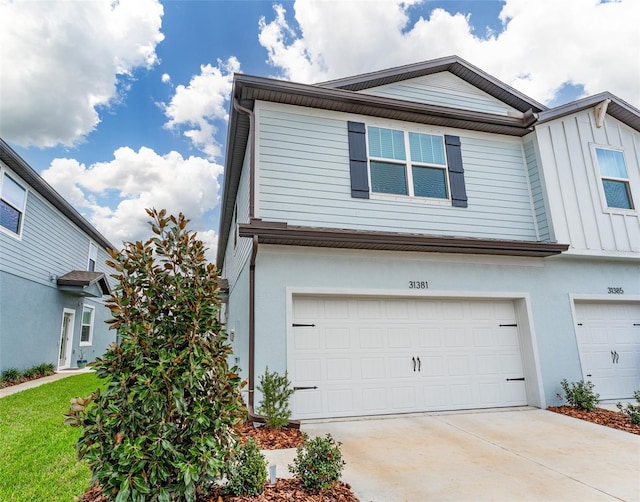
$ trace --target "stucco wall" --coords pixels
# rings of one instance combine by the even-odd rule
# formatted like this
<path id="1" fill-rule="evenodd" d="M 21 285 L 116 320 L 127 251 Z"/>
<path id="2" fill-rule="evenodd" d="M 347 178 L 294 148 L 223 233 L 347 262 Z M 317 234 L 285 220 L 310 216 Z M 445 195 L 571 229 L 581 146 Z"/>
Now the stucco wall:
<path id="1" fill-rule="evenodd" d="M 553 257 L 548 259 L 388 252 L 285 247 L 261 245 L 257 258 L 256 325 L 256 375 L 260 375 L 267 364 L 272 371 L 284 372 L 287 367 L 287 288 L 307 288 L 317 292 L 347 294 L 414 295 L 408 287 L 408 280 L 427 280 L 430 288 L 417 294 L 442 298 L 453 295 L 526 298 L 531 316 L 527 321 L 537 350 L 546 405 L 557 404 L 556 394 L 561 390 L 559 384 L 562 379 L 579 380 L 582 376 L 569 294 L 592 295 L 613 300 L 634 298 L 640 301 L 640 267 L 632 262 L 580 260 L 563 257 Z M 615 298 L 607 298 L 607 287 L 614 286 L 624 288 L 625 294 Z"/>

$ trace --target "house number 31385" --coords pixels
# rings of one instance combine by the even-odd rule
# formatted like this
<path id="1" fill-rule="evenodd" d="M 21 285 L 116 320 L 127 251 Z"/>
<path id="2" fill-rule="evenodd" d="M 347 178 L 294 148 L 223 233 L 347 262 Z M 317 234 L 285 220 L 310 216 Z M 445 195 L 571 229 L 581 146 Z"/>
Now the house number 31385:
<path id="1" fill-rule="evenodd" d="M 427 281 L 409 281 L 409 289 L 428 289 L 429 286 Z"/>
<path id="2" fill-rule="evenodd" d="M 607 290 L 608 290 L 608 294 L 624 294 L 624 292 L 623 288 L 617 287 L 608 287 Z"/>

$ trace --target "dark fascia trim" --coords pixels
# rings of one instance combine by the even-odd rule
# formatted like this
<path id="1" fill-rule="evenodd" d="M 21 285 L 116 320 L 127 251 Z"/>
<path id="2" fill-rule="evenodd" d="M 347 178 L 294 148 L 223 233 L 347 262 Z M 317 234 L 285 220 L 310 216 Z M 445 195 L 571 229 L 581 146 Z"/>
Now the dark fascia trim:
<path id="1" fill-rule="evenodd" d="M 501 133 L 522 136 L 529 132 L 529 126 L 536 120 L 531 118 L 533 114 L 528 109 L 519 117 L 482 112 L 416 102 L 394 98 L 357 93 L 353 91 L 323 87 L 243 74 L 235 74 L 234 81 L 235 96 L 242 106 L 252 109 L 254 100 L 258 100 L 339 111 L 386 118 L 396 117 L 400 114 L 407 114 L 402 118 L 412 122 L 439 125 L 443 119 L 449 121 L 446 126 L 483 131 L 502 128 Z"/>
<path id="2" fill-rule="evenodd" d="M 609 92 L 604 92 L 599 94 L 580 99 L 539 113 L 537 125 L 588 109 L 597 105 L 607 99 L 611 100 L 607 108 L 607 114 L 619 120 L 635 130 L 640 132 L 640 111 L 631 105 Z"/>
<path id="3" fill-rule="evenodd" d="M 319 86 L 357 91 L 440 72 L 447 71 L 466 81 L 524 113 L 531 108 L 535 112 L 546 110 L 546 106 L 525 95 L 456 55 L 445 57 L 406 65 L 325 82 L 317 84 Z"/>
<path id="4" fill-rule="evenodd" d="M 247 224 L 239 224 L 239 237 L 258 237 L 260 243 L 269 244 L 359 249 L 428 252 L 478 254 L 541 257 L 548 257 L 567 251 L 568 245 L 555 243 L 438 236 L 431 236 L 420 234 L 408 234 L 388 232 L 351 230 L 314 227 L 293 226 L 280 222 L 269 222 L 254 220 Z"/>
<path id="5" fill-rule="evenodd" d="M 35 191 L 43 197 L 78 227 L 87 234 L 97 243 L 105 249 L 116 249 L 116 247 L 111 243 L 101 234 L 59 194 L 32 168 L 3 140 L 0 137 L 0 159 Z"/>

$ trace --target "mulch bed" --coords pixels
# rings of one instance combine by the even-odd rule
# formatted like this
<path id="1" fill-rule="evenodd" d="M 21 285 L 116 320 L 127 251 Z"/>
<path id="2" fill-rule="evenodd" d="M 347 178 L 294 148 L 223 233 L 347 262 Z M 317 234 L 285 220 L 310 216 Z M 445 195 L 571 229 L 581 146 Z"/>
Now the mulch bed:
<path id="1" fill-rule="evenodd" d="M 297 479 L 278 479 L 274 486 L 267 484 L 263 493 L 259 497 L 239 496 L 226 496 L 215 493 L 202 498 L 198 498 L 198 502 L 360 502 L 353 494 L 349 485 L 344 483 L 336 483 L 329 489 L 324 490 L 318 494 L 310 494 L 304 491 Z"/>
<path id="2" fill-rule="evenodd" d="M 587 421 L 598 424 L 622 430 L 634 434 L 640 435 L 640 425 L 633 424 L 628 416 L 621 412 L 609 410 L 601 408 L 596 408 L 593 412 L 589 412 L 567 405 L 557 406 L 546 408 L 550 411 L 562 414 Z"/>
<path id="3" fill-rule="evenodd" d="M 275 485 L 267 484 L 263 493 L 257 497 L 224 495 L 221 490 L 215 490 L 207 495 L 198 497 L 197 502 L 360 502 L 353 494 L 349 485 L 344 483 L 335 483 L 332 487 L 317 494 L 309 494 L 303 490 L 298 479 L 278 479 Z M 99 487 L 94 486 L 85 492 L 79 502 L 108 502 L 106 497 L 100 493 Z"/>
<path id="4" fill-rule="evenodd" d="M 251 423 L 245 423 L 240 430 L 243 437 L 252 437 L 256 442 L 260 449 L 267 450 L 293 448 L 303 445 L 304 439 L 300 430 L 292 427 L 284 427 L 278 430 L 271 429 L 265 426 Z"/>

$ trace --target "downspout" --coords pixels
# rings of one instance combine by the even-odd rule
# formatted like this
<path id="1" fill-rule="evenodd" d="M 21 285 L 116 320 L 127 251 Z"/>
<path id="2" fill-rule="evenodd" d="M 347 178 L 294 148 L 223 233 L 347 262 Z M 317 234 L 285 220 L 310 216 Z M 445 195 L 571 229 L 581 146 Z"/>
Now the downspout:
<path id="1" fill-rule="evenodd" d="M 248 371 L 248 401 L 247 406 L 248 410 L 249 420 L 260 420 L 261 417 L 256 416 L 254 409 L 255 379 L 255 270 L 255 266 L 258 249 L 258 237 L 254 235 L 250 262 L 249 279 L 249 351 L 248 362 L 249 366 Z M 255 187 L 255 116 L 253 111 L 243 107 L 239 104 L 236 97 L 233 102 L 235 110 L 248 116 L 250 124 L 249 131 L 250 156 L 249 205 L 249 222 L 254 218 L 255 205 L 254 201 L 255 193 Z"/>

